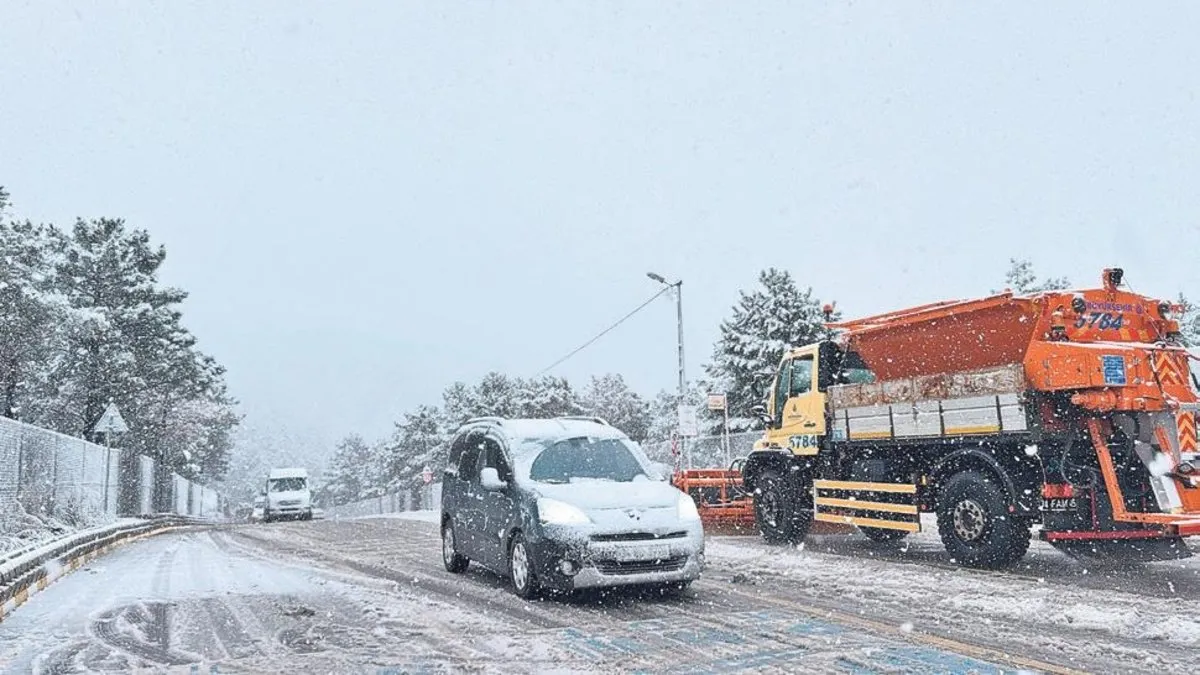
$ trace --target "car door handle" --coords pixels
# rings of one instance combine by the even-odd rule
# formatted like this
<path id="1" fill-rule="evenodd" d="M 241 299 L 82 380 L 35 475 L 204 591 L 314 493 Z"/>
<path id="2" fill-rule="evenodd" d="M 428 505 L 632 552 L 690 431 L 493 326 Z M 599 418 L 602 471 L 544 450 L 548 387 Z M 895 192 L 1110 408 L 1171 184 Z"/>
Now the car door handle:
<path id="1" fill-rule="evenodd" d="M 803 426 L 807 428 L 816 427 L 817 423 L 813 421 L 808 421 L 803 423 Z"/>

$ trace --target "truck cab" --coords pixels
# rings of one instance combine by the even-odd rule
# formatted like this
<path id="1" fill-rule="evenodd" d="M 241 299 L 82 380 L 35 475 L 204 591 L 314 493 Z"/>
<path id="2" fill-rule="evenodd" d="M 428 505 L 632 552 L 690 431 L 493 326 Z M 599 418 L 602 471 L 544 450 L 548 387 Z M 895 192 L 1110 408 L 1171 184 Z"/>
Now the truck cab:
<path id="1" fill-rule="evenodd" d="M 756 445 L 756 450 L 773 449 L 784 449 L 796 456 L 816 455 L 828 430 L 826 391 L 832 384 L 853 384 L 875 382 L 875 377 L 856 353 L 845 351 L 831 340 L 817 343 L 790 350 L 783 359 L 772 381 L 769 396 L 763 411 L 763 419 L 766 429 L 764 436 Z"/>
<path id="2" fill-rule="evenodd" d="M 288 519 L 299 520 L 311 520 L 313 514 L 311 492 L 309 488 L 307 470 L 303 468 L 277 468 L 270 471 L 265 484 L 263 522 Z"/>

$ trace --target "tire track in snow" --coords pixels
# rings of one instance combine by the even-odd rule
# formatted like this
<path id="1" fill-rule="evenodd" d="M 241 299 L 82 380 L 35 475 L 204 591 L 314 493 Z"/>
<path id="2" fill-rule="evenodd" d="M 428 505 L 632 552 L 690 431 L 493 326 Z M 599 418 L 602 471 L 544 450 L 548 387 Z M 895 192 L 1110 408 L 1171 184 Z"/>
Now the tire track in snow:
<path id="1" fill-rule="evenodd" d="M 634 663 L 665 671 L 676 670 L 682 663 L 707 664 L 725 669 L 794 670 L 797 658 L 832 649 L 830 640 L 853 639 L 859 651 L 889 655 L 912 665 L 957 658 L 947 653 L 957 646 L 959 654 L 982 653 L 982 648 L 946 640 L 935 644 L 924 635 L 904 632 L 860 621 L 852 630 L 825 640 L 822 634 L 831 621 L 826 612 L 825 623 L 811 621 L 823 611 L 794 602 L 785 602 L 779 629 L 766 630 L 747 614 L 747 609 L 760 609 L 765 605 L 752 595 L 729 593 L 717 582 L 701 582 L 694 595 L 671 599 L 624 592 L 606 594 L 586 593 L 581 596 L 529 603 L 506 593 L 506 601 L 558 619 L 569 626 L 539 632 L 574 646 L 585 659 L 603 659 L 606 666 L 618 667 Z M 344 533 L 331 525 L 282 532 L 246 531 L 238 533 L 275 547 L 284 536 L 289 543 L 308 539 L 314 547 L 346 553 L 339 545 L 341 536 L 354 536 L 353 552 L 387 561 L 379 564 L 345 560 L 348 555 L 333 556 L 367 574 L 383 572 L 388 578 L 446 574 L 441 568 L 436 535 L 427 525 L 380 522 L 376 524 L 356 523 Z M 987 651 L 987 655 L 1006 663 L 1035 664 L 1032 660 L 1011 657 L 1006 653 Z M 827 658 L 822 670 L 844 671 L 847 666 Z M 459 583 L 455 598 L 470 600 L 476 596 Z M 956 663 L 981 665 L 977 659 L 961 658 Z M 1047 672 L 1068 672 L 1048 664 L 1041 664 Z M 470 583 L 485 575 L 453 578 Z M 784 630 L 802 627 L 807 633 Z M 391 568 L 400 565 L 403 573 Z"/>

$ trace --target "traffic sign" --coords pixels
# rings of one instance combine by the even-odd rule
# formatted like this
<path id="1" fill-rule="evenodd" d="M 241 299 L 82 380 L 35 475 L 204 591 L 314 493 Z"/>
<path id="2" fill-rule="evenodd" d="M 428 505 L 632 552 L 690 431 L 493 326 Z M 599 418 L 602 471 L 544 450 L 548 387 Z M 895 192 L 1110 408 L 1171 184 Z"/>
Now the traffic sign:
<path id="1" fill-rule="evenodd" d="M 115 404 L 110 402 L 92 430 L 95 432 L 108 434 L 119 433 L 124 433 L 128 431 L 128 427 Z"/>
<path id="2" fill-rule="evenodd" d="M 698 423 L 696 406 L 688 405 L 678 405 L 679 427 L 679 435 L 685 437 L 693 437 L 698 436 Z"/>
<path id="3" fill-rule="evenodd" d="M 718 394 L 710 393 L 707 397 L 707 406 L 709 410 L 716 411 L 725 410 L 726 406 L 726 395 L 722 393 Z"/>

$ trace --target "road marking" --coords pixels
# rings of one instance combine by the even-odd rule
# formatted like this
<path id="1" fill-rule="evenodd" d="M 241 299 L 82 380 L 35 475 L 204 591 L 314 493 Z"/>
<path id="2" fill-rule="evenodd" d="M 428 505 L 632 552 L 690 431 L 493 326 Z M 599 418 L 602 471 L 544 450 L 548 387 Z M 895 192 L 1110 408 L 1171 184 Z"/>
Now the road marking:
<path id="1" fill-rule="evenodd" d="M 817 620 L 827 620 L 846 626 L 852 626 L 879 635 L 889 636 L 911 643 L 981 660 L 1057 675 L 1086 675 L 1085 671 L 1080 671 L 1032 658 L 1015 655 L 989 647 L 977 645 L 916 630 L 906 630 L 902 627 L 838 610 L 808 605 L 792 600 L 786 600 L 768 595 L 753 594 L 737 588 L 718 586 L 713 582 L 705 582 L 704 586 L 714 586 L 716 590 L 726 592 L 807 615 Z"/>

